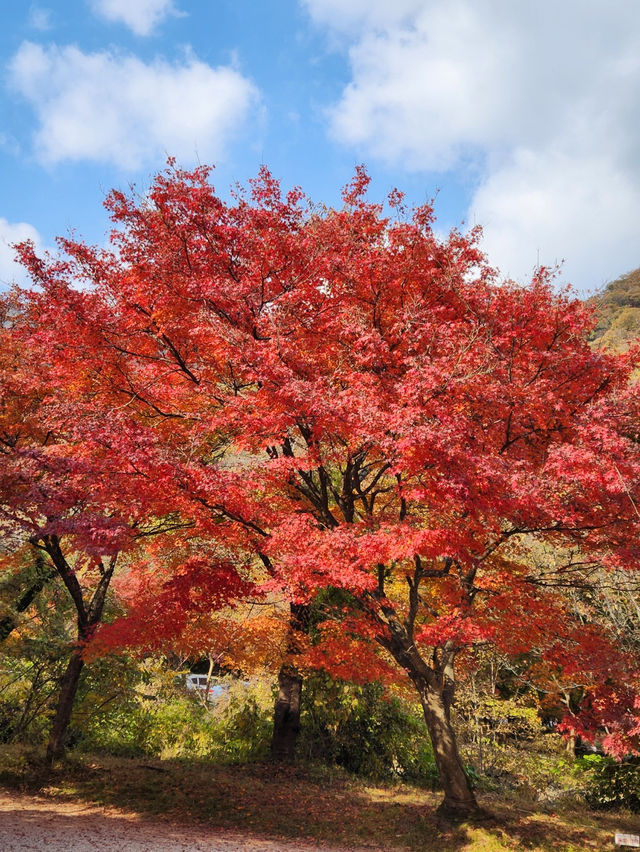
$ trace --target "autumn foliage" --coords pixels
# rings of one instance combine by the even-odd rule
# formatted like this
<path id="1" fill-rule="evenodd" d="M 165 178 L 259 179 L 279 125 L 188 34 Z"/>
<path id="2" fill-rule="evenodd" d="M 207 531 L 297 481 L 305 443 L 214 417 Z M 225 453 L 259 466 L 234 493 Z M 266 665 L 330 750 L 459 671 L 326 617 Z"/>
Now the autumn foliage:
<path id="1" fill-rule="evenodd" d="M 61 239 L 59 258 L 39 258 L 28 243 L 19 250 L 37 288 L 21 295 L 11 337 L 44 364 L 54 415 L 51 433 L 70 436 L 47 453 L 46 477 L 62 481 L 60 508 L 6 496 L 5 518 L 39 511 L 82 552 L 108 553 L 135 534 L 161 535 L 153 552 L 130 560 L 128 584 L 142 584 L 122 633 L 144 643 L 144 632 L 174 641 L 196 615 L 242 598 L 284 604 L 312 604 L 326 589 L 340 590 L 339 603 L 325 608 L 306 656 L 308 665 L 325 665 L 344 677 L 407 677 L 421 698 L 450 810 L 476 807 L 458 757 L 450 716 L 457 662 L 477 643 L 495 643 L 504 653 L 530 653 L 545 684 L 580 683 L 585 695 L 585 733 L 606 721 L 612 751 L 632 749 L 638 736 L 635 661 L 616 650 L 615 637 L 565 594 L 590 568 L 633 571 L 638 563 L 640 466 L 637 389 L 630 380 L 638 355 L 633 349 L 620 356 L 593 350 L 586 340 L 595 318 L 582 303 L 553 289 L 550 272 L 539 268 L 528 287 L 500 281 L 478 248 L 476 232 L 437 237 L 430 205 L 405 212 L 399 192 L 389 197 L 390 214 L 365 199 L 368 176 L 359 168 L 339 210 L 316 209 L 297 189 L 284 196 L 267 170 L 228 203 L 215 194 L 206 167 L 185 173 L 171 164 L 143 198 L 113 191 L 106 202 L 115 224 L 107 250 Z M 93 497 L 64 525 L 71 486 Z"/>

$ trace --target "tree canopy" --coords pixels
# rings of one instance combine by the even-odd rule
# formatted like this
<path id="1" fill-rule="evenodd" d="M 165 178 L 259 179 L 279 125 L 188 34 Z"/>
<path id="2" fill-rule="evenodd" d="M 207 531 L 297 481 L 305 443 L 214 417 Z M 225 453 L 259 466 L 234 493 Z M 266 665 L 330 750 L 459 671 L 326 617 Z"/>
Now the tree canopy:
<path id="1" fill-rule="evenodd" d="M 115 223 L 107 249 L 61 239 L 61 257 L 39 257 L 28 243 L 19 252 L 37 287 L 22 296 L 12 335 L 45 366 L 52 398 L 65 411 L 52 432 L 60 435 L 73 426 L 72 460 L 87 459 L 86 493 L 98 496 L 116 530 L 123 510 L 141 506 L 150 529 L 163 517 L 184 530 L 179 558 L 171 558 L 168 585 L 160 569 L 163 545 L 138 565 L 162 577 L 153 618 L 147 603 L 136 611 L 139 628 L 174 635 L 188 606 L 219 606 L 239 595 L 268 596 L 303 606 L 330 589 L 334 596 L 307 659 L 351 677 L 407 677 L 420 697 L 443 783 L 446 810 L 469 813 L 476 805 L 458 756 L 450 713 L 455 691 L 455 668 L 474 644 L 491 642 L 507 653 L 532 652 L 544 677 L 582 684 L 586 727 L 607 724 L 609 748 L 620 753 L 633 747 L 639 732 L 634 702 L 637 666 L 587 608 L 577 609 L 565 594 L 590 568 L 635 570 L 638 563 L 640 465 L 637 388 L 630 380 L 638 354 L 595 351 L 587 344 L 594 314 L 569 294 L 555 292 L 550 272 L 539 268 L 528 286 L 500 280 L 478 248 L 478 232 L 437 235 L 429 204 L 408 212 L 398 191 L 388 197 L 389 211 L 366 200 L 368 176 L 359 168 L 338 211 L 315 207 L 296 189 L 285 196 L 267 170 L 228 203 L 215 194 L 207 168 L 184 172 L 171 163 L 143 197 L 113 191 L 106 202 Z M 75 528 L 59 530 L 93 546 L 95 535 L 76 512 Z M 7 487 L 2 496 L 5 518 L 16 504 Z"/>

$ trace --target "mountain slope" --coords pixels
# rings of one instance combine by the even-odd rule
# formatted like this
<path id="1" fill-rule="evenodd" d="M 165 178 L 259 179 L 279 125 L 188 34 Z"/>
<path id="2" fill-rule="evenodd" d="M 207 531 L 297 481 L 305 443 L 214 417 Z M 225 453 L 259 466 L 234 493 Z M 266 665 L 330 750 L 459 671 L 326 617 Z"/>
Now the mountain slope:
<path id="1" fill-rule="evenodd" d="M 602 293 L 590 298 L 588 302 L 596 308 L 599 317 L 597 325 L 592 335 L 592 340 L 606 347 L 617 348 L 623 347 L 631 340 L 640 336 L 640 267 L 609 283 Z"/>

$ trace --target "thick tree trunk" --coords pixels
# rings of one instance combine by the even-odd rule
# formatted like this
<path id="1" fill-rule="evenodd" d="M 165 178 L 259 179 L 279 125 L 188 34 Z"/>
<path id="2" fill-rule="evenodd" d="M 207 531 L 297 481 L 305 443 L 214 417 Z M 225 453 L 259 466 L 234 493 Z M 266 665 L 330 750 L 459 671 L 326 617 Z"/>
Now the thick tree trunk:
<path id="1" fill-rule="evenodd" d="M 274 722 L 271 749 L 271 756 L 274 761 L 292 763 L 295 759 L 295 753 L 300 727 L 301 700 L 303 679 L 295 665 L 295 655 L 300 653 L 300 639 L 302 634 L 307 634 L 309 629 L 310 607 L 305 604 L 290 604 L 288 650 L 289 661 L 282 664 L 278 677 L 279 690 L 274 709 Z"/>
<path id="2" fill-rule="evenodd" d="M 413 616 L 401 624 L 390 605 L 384 605 L 383 610 L 387 620 L 388 636 L 380 642 L 392 655 L 398 664 L 405 670 L 417 689 L 444 793 L 444 799 L 438 809 L 438 815 L 447 820 L 457 820 L 486 817 L 485 813 L 478 805 L 463 767 L 450 717 L 450 710 L 454 700 L 455 684 L 454 666 L 456 649 L 453 643 L 446 643 L 432 653 L 433 665 L 428 665 L 419 652 L 413 639 Z M 417 608 L 417 582 L 411 589 L 413 605 Z"/>
<path id="3" fill-rule="evenodd" d="M 295 758 L 295 750 L 300 729 L 300 716 L 302 685 L 303 681 L 302 676 L 290 667 L 282 665 L 278 678 L 279 691 L 274 710 L 274 719 L 273 734 L 271 746 L 271 756 L 274 761 L 292 763 Z"/>
<path id="4" fill-rule="evenodd" d="M 46 756 L 46 761 L 49 766 L 57 759 L 63 755 L 65 746 L 65 737 L 68 727 L 79 682 L 80 675 L 84 664 L 82 657 L 82 648 L 76 648 L 73 652 L 62 680 L 55 717 L 50 731 Z"/>
<path id="5" fill-rule="evenodd" d="M 479 816 L 482 812 L 478 805 L 465 772 L 459 755 L 455 733 L 451 724 L 448 703 L 445 697 L 427 686 L 420 686 L 419 691 L 425 720 L 433 747 L 435 759 L 444 793 L 444 799 L 437 811 L 440 815 L 449 819 L 462 819 L 466 817 Z"/>

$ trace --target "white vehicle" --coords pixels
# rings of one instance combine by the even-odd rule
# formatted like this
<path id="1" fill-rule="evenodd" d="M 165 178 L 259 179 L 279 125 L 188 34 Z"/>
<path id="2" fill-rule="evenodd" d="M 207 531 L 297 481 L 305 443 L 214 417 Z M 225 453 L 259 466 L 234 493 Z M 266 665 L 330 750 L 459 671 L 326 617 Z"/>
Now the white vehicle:
<path id="1" fill-rule="evenodd" d="M 187 674 L 185 683 L 187 691 L 197 691 L 203 693 L 207 691 L 207 684 L 208 676 L 205 674 Z M 208 698 L 220 698 L 228 689 L 228 685 L 218 683 L 214 677 L 209 681 Z"/>
<path id="2" fill-rule="evenodd" d="M 186 677 L 186 689 L 189 691 L 195 691 L 193 690 L 204 691 L 207 689 L 207 682 L 208 678 L 207 675 L 193 674 L 188 674 Z"/>

